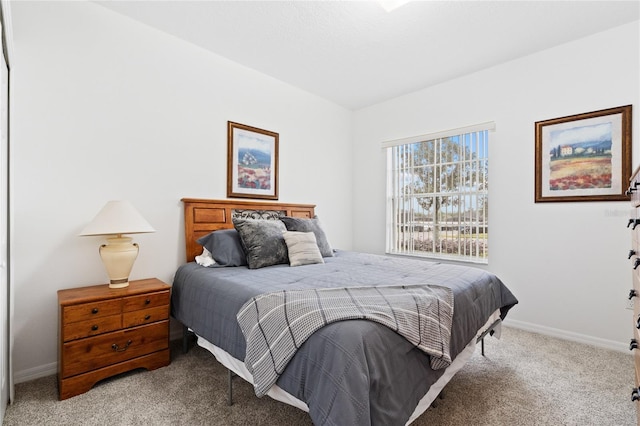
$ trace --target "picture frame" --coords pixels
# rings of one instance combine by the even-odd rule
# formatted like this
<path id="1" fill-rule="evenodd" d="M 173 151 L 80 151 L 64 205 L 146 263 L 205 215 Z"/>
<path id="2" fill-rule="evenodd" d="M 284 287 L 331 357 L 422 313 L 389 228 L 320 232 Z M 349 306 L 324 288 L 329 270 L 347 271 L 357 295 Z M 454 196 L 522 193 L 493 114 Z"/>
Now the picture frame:
<path id="1" fill-rule="evenodd" d="M 535 202 L 602 201 L 628 201 L 628 197 L 625 193 L 631 173 L 632 159 L 631 125 L 632 105 L 618 107 L 535 122 Z"/>
<path id="2" fill-rule="evenodd" d="M 279 134 L 274 132 L 234 122 L 228 121 L 227 129 L 228 143 L 227 176 L 227 197 L 233 197 L 278 200 L 278 164 Z"/>

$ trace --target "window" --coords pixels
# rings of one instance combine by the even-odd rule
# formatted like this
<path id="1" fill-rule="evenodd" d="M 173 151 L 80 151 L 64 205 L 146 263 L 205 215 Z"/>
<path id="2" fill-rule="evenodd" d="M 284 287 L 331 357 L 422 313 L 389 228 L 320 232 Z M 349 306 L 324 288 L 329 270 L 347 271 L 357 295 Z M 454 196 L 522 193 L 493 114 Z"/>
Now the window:
<path id="1" fill-rule="evenodd" d="M 489 202 L 488 179 L 488 132 L 494 129 L 494 123 L 485 123 L 481 125 L 383 143 L 387 151 L 387 253 L 430 257 L 484 263 L 488 263 L 488 222 Z"/>

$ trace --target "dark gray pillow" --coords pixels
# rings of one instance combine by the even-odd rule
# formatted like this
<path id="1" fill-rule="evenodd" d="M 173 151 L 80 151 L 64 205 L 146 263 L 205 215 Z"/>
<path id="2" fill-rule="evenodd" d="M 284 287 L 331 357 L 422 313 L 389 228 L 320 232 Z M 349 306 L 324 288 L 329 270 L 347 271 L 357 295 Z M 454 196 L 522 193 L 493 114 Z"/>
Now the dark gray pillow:
<path id="1" fill-rule="evenodd" d="M 322 228 L 319 220 L 317 216 L 311 219 L 286 217 L 281 217 L 281 220 L 285 225 L 288 231 L 309 232 L 314 232 L 319 250 L 323 257 L 333 257 L 333 250 Z"/>
<path id="2" fill-rule="evenodd" d="M 218 266 L 243 266 L 247 265 L 246 256 L 244 252 L 238 232 L 234 229 L 224 229 L 209 233 L 196 241 L 207 249 L 211 254 L 213 258 Z"/>
<path id="3" fill-rule="evenodd" d="M 255 269 L 278 264 L 288 264 L 289 262 L 287 245 L 282 234 L 287 230 L 281 221 L 275 220 L 233 219 L 233 223 L 240 236 L 249 269 Z"/>

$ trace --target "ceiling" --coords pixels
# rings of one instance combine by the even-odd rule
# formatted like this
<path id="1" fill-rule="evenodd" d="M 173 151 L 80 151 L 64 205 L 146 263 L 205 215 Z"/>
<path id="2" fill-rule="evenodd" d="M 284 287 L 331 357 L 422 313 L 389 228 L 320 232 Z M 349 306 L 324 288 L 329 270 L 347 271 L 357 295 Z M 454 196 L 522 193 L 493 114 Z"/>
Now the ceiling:
<path id="1" fill-rule="evenodd" d="M 96 1 L 102 6 L 178 37 L 219 55 L 353 110 L 361 108 L 583 37 L 640 19 L 640 1 L 412 1 L 388 13 L 377 1 L 193 1 L 183 0 L 139 1 Z"/>

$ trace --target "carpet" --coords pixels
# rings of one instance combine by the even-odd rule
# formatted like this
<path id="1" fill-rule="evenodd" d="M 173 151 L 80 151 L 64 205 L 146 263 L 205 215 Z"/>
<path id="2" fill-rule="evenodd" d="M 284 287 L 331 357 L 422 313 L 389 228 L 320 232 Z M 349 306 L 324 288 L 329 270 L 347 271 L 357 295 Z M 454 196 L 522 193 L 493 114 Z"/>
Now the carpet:
<path id="1" fill-rule="evenodd" d="M 417 426 L 478 425 L 636 425 L 635 406 L 630 399 L 633 382 L 633 360 L 632 355 L 562 340 L 503 326 L 501 340 L 490 337 L 485 338 L 486 356 L 481 356 L 479 346 L 467 364 L 446 387 L 444 397 L 412 424 Z M 307 413 L 265 397 L 257 399 L 251 386 L 238 377 L 234 381 L 234 405 L 227 406 L 227 370 L 219 364 L 209 352 L 195 345 L 187 354 L 182 354 L 180 342 L 172 342 L 172 362 L 169 366 L 152 371 L 136 370 L 100 382 L 87 393 L 58 402 L 56 376 L 51 376 L 16 385 L 16 400 L 7 408 L 3 425 L 51 425 L 312 425 Z"/>

